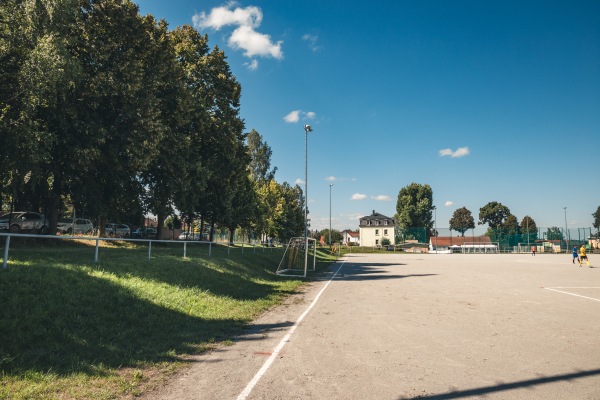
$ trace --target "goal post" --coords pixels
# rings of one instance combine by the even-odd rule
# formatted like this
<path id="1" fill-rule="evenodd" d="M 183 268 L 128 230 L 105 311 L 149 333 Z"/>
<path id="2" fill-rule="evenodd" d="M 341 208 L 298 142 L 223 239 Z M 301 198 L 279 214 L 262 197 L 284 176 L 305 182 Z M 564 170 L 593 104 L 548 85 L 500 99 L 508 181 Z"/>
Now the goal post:
<path id="1" fill-rule="evenodd" d="M 316 239 L 312 238 L 296 237 L 292 237 L 289 241 L 285 249 L 284 254 L 280 262 L 276 272 L 276 275 L 297 277 L 300 276 L 306 277 L 309 266 L 312 262 L 312 270 L 316 271 Z"/>

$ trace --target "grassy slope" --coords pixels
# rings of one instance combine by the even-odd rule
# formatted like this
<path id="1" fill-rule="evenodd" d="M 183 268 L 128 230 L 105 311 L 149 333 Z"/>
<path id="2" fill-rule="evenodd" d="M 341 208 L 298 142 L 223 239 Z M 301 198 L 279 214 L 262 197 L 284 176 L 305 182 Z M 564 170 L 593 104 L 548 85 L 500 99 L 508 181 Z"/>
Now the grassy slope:
<path id="1" fill-rule="evenodd" d="M 164 374 L 184 365 L 185 356 L 203 351 L 219 343 L 226 343 L 247 323 L 294 291 L 302 281 L 277 277 L 274 273 L 282 255 L 282 251 L 265 251 L 246 248 L 243 255 L 240 248 L 235 249 L 213 248 L 209 259 L 207 247 L 188 246 L 187 259 L 182 258 L 182 245 L 153 246 L 153 259 L 147 260 L 147 247 L 126 245 L 100 249 L 100 262 L 93 264 L 93 249 L 88 246 L 31 243 L 11 245 L 9 271 L 0 271 L 0 399 L 73 398 L 116 399 L 132 397 L 149 385 L 156 384 Z M 332 259 L 320 254 L 321 264 L 327 264 Z"/>

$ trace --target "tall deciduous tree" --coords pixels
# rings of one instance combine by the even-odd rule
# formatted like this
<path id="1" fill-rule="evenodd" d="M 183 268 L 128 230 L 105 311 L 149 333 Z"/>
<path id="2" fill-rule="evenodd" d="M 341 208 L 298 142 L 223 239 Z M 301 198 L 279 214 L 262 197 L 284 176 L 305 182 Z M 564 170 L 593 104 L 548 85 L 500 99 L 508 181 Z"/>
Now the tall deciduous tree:
<path id="1" fill-rule="evenodd" d="M 428 184 L 423 185 L 416 183 L 413 183 L 401 189 L 398 195 L 396 208 L 397 212 L 395 219 L 400 229 L 404 229 L 414 227 L 425 227 L 430 234 L 433 223 L 432 217 L 433 205 L 432 198 L 433 194 L 432 189 Z"/>
<path id="2" fill-rule="evenodd" d="M 595 213 L 591 214 L 594 218 L 593 226 L 598 230 L 600 230 L 600 207 L 599 205 Z"/>
<path id="3" fill-rule="evenodd" d="M 28 152 L 35 152 L 37 141 L 27 126 L 27 115 L 23 111 L 23 100 L 20 73 L 22 65 L 33 47 L 31 33 L 31 28 L 26 17 L 25 6 L 21 0 L 7 0 L 0 2 L 0 166 L 0 210 L 13 203 L 17 194 L 21 192 L 24 178 L 30 169 Z"/>
<path id="4" fill-rule="evenodd" d="M 304 229 L 304 199 L 302 191 L 298 185 L 292 187 L 286 181 L 282 184 L 277 183 L 273 178 L 258 187 L 258 193 L 259 201 L 263 203 L 267 211 L 257 225 L 263 235 L 270 237 L 278 237 L 284 241 L 292 237 L 303 235 Z"/>
<path id="5" fill-rule="evenodd" d="M 250 174 L 253 180 L 259 182 L 265 181 L 274 178 L 277 168 L 270 169 L 272 151 L 269 145 L 265 142 L 263 142 L 263 137 L 255 130 L 253 128 L 247 136 L 247 145 L 250 157 L 250 162 L 249 166 Z"/>
<path id="6" fill-rule="evenodd" d="M 208 127 L 210 122 L 210 117 L 204 91 L 204 83 L 206 71 L 206 63 L 205 58 L 209 51 L 207 43 L 209 37 L 201 35 L 189 25 L 184 25 L 171 32 L 171 39 L 173 44 L 178 65 L 182 72 L 183 93 L 179 106 L 179 114 L 175 129 L 179 132 L 182 150 L 178 157 L 179 169 L 174 201 L 177 208 L 186 216 L 186 220 L 192 221 L 202 195 L 207 188 L 207 182 L 210 174 L 208 158 L 210 154 L 209 135 Z"/>
<path id="7" fill-rule="evenodd" d="M 533 218 L 528 215 L 526 215 L 522 220 L 520 224 L 520 232 L 524 235 L 528 235 L 524 237 L 529 243 L 536 240 L 538 236 L 537 226 Z"/>
<path id="8" fill-rule="evenodd" d="M 513 214 L 509 214 L 503 223 L 504 232 L 509 235 L 515 235 L 519 234 L 519 226 L 517 218 Z"/>
<path id="9" fill-rule="evenodd" d="M 185 131 L 178 129 L 181 118 L 180 112 L 184 94 L 183 81 L 183 70 L 176 62 L 174 47 L 165 22 L 161 21 L 156 25 L 151 18 L 147 16 L 148 36 L 154 45 L 150 52 L 153 63 L 147 66 L 147 85 L 152 86 L 156 93 L 157 121 L 155 134 L 159 136 L 157 145 L 159 150 L 156 156 L 140 174 L 140 178 L 145 188 L 144 200 L 148 210 L 157 216 L 158 239 L 162 239 L 162 235 L 165 218 L 173 212 L 174 197 L 178 187 L 182 161 L 179 157 L 185 150 Z"/>
<path id="10" fill-rule="evenodd" d="M 470 229 L 474 229 L 475 227 L 474 219 L 470 210 L 464 207 L 458 209 L 454 212 L 452 217 L 449 222 L 451 231 L 452 230 L 459 232 L 463 236 L 466 231 Z"/>
<path id="11" fill-rule="evenodd" d="M 86 177 L 80 188 L 99 215 L 98 224 L 102 233 L 109 212 L 125 207 L 133 199 L 138 200 L 145 191 L 139 176 L 157 156 L 160 150 L 158 146 L 163 130 L 157 86 L 147 82 L 154 82 L 161 71 L 152 67 L 156 53 L 156 43 L 151 39 L 155 23 L 153 17 L 139 17 L 137 6 L 128 0 L 122 1 L 108 0 L 85 3 L 81 8 L 85 18 L 80 32 L 82 40 L 79 53 L 84 71 L 86 91 L 81 94 L 82 119 L 88 123 L 86 128 L 95 135 L 97 142 L 86 169 L 81 171 Z"/>
<path id="12" fill-rule="evenodd" d="M 511 214 L 509 208 L 496 201 L 492 201 L 485 205 L 484 207 L 480 208 L 479 216 L 479 220 L 478 224 L 483 224 L 487 223 L 491 229 L 495 229 L 500 228 L 507 217 Z"/>
<path id="13" fill-rule="evenodd" d="M 210 116 L 206 129 L 208 142 L 205 148 L 201 149 L 209 171 L 207 182 L 207 190 L 201 195 L 198 210 L 208 221 L 213 228 L 215 224 L 224 222 L 228 211 L 226 208 L 235 194 L 235 186 L 234 182 L 237 174 L 246 174 L 248 160 L 240 150 L 243 146 L 245 135 L 243 134 L 244 124 L 239 115 L 239 102 L 242 88 L 233 75 L 227 62 L 224 52 L 216 46 L 204 59 L 205 73 L 203 83 L 203 99 Z M 213 230 L 211 228 L 211 240 Z"/>

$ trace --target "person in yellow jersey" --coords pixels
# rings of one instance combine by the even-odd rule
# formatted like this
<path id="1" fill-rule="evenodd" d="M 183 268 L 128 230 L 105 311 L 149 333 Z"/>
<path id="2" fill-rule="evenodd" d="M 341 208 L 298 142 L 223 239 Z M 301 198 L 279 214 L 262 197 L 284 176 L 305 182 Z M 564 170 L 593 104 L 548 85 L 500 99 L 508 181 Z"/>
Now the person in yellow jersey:
<path id="1" fill-rule="evenodd" d="M 592 267 L 591 266 L 586 253 L 586 249 L 585 244 L 582 244 L 579 250 L 579 263 L 581 267 L 582 265 L 582 263 L 585 258 L 586 264 L 587 262 L 588 267 Z"/>

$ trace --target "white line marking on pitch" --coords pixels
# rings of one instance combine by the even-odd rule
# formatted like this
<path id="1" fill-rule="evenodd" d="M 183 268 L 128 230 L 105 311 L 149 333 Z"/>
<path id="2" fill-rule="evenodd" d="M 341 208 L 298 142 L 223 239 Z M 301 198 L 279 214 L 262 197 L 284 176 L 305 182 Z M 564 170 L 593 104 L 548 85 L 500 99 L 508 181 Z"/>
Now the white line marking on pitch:
<path id="1" fill-rule="evenodd" d="M 557 289 L 600 289 L 600 287 L 546 287 L 545 289 L 561 293 L 570 295 L 600 302 L 600 299 L 590 297 L 577 294 Z"/>
<path id="2" fill-rule="evenodd" d="M 307 309 L 303 313 L 289 330 L 273 351 L 270 357 L 265 362 L 261 368 L 236 399 L 238 400 L 246 400 L 255 386 L 265 373 L 279 354 L 298 326 L 310 311 L 316 304 L 322 294 L 332 281 L 335 278 L 346 261 L 346 258 L 335 273 L 327 283 L 320 291 Z"/>

